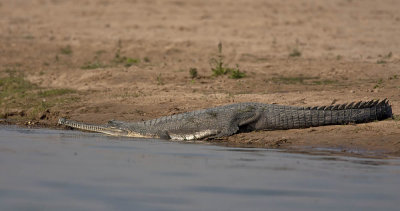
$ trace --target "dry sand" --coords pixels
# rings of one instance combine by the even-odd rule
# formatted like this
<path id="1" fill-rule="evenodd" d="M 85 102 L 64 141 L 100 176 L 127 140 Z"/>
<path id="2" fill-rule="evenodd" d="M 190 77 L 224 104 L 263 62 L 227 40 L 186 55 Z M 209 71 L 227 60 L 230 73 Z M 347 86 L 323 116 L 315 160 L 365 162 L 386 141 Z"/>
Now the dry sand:
<path id="1" fill-rule="evenodd" d="M 110 119 L 129 121 L 142 120 L 236 102 L 256 102 L 303 106 L 328 105 L 333 102 L 340 103 L 363 100 L 389 98 L 395 115 L 400 112 L 400 1 L 392 0 L 374 1 L 341 0 L 323 1 L 297 0 L 286 1 L 272 0 L 223 0 L 219 1 L 201 0 L 97 0 L 70 1 L 54 0 L 2 0 L 0 4 L 0 76 L 6 76 L 5 70 L 12 68 L 24 74 L 25 79 L 46 89 L 68 88 L 79 91 L 74 94 L 78 100 L 58 104 L 48 109 L 46 115 L 36 119 L 20 118 L 17 123 L 32 122 L 39 125 L 54 126 L 60 116 L 91 123 L 103 123 Z M 400 155 L 400 120 L 396 119 L 357 125 L 344 125 L 282 131 L 267 131 L 238 134 L 216 142 L 237 146 L 300 149 L 322 148 L 326 147 L 352 153 L 372 152 L 387 155 Z M 246 71 L 246 78 L 232 79 L 227 76 L 213 77 L 209 59 L 217 57 L 219 41 L 223 47 L 224 63 L 232 68 L 238 64 L 241 71 Z M 128 61 L 115 62 L 116 53 L 121 57 L 131 58 L 129 67 L 124 65 Z M 15 108 L 8 108 L 5 103 L 1 106 L 4 117 Z M 197 68 L 198 78 L 192 79 L 189 73 L 190 68 Z M 87 64 L 96 64 L 98 68 L 82 69 Z M 291 55 L 297 51 L 301 56 Z"/>

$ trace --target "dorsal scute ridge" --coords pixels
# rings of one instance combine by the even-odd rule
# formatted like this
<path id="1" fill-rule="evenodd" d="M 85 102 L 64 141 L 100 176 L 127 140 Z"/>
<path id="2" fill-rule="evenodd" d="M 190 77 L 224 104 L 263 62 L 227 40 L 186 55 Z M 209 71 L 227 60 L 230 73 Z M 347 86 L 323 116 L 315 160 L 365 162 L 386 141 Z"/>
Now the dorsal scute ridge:
<path id="1" fill-rule="evenodd" d="M 376 101 L 375 100 L 371 100 L 369 103 L 368 107 L 373 107 L 376 103 Z"/>
<path id="2" fill-rule="evenodd" d="M 376 106 L 384 106 L 390 103 L 389 102 L 386 98 L 382 100 L 377 100 L 363 101 L 355 102 L 355 101 L 348 104 L 347 103 L 341 104 L 332 105 L 328 106 L 322 106 L 308 107 L 304 107 L 304 109 L 319 110 L 334 110 L 353 109 L 357 109 L 370 108 Z"/>
<path id="3" fill-rule="evenodd" d="M 386 97 L 385 99 L 381 101 L 376 105 L 382 106 L 388 103 L 385 101 L 387 100 Z"/>
<path id="4" fill-rule="evenodd" d="M 346 107 L 347 103 L 345 103 L 340 105 L 339 105 L 338 109 L 341 110 L 342 110 Z"/>
<path id="5" fill-rule="evenodd" d="M 356 103 L 353 107 L 355 109 L 363 108 L 362 107 L 363 101 L 360 101 Z"/>
<path id="6" fill-rule="evenodd" d="M 344 109 L 352 109 L 355 102 L 353 102 L 349 103 L 348 105 L 346 105 Z"/>

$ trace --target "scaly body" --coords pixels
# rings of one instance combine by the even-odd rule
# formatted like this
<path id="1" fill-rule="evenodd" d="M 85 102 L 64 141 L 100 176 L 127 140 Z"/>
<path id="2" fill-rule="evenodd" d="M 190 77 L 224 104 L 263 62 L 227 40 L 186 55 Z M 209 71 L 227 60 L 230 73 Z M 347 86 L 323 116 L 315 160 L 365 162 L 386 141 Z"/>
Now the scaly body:
<path id="1" fill-rule="evenodd" d="M 170 139 L 181 140 L 189 140 L 207 138 L 216 138 L 226 136 L 245 131 L 289 129 L 353 123 L 360 123 L 384 119 L 392 117 L 392 112 L 391 107 L 386 99 L 381 101 L 380 100 L 328 106 L 310 107 L 300 107 L 271 104 L 253 103 L 243 103 L 233 104 L 195 111 L 138 122 L 130 122 L 111 121 L 106 125 L 94 125 L 76 122 L 60 117 L 59 124 L 88 131 L 99 132 L 111 135 L 120 136 Z"/>

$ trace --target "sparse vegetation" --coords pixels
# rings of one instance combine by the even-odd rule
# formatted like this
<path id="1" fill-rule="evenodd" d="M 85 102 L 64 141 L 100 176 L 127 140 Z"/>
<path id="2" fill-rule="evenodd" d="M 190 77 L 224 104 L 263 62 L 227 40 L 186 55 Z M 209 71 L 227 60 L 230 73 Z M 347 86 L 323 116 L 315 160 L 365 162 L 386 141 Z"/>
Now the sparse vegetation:
<path id="1" fill-rule="evenodd" d="M 163 80 L 162 76 L 160 72 L 156 79 L 157 81 L 157 85 L 164 85 L 164 78 Z"/>
<path id="2" fill-rule="evenodd" d="M 237 79 L 239 79 L 245 77 L 246 75 L 245 73 L 240 71 L 239 66 L 238 64 L 236 67 L 236 68 L 231 69 L 230 78 Z"/>
<path id="3" fill-rule="evenodd" d="M 306 76 L 301 75 L 299 76 L 291 76 L 285 77 L 287 76 L 281 76 L 272 78 L 269 80 L 267 81 L 271 81 L 275 83 L 290 84 L 294 84 L 313 85 L 329 85 L 338 83 L 338 81 L 336 80 L 324 79 L 320 79 L 320 77 L 316 77 Z"/>
<path id="4" fill-rule="evenodd" d="M 378 59 L 376 63 L 379 64 L 385 64 L 387 63 L 387 59 L 388 61 L 392 56 L 392 52 L 390 52 L 386 55 L 382 56 L 383 55 L 379 55 L 377 56 L 382 58 L 380 59 Z"/>
<path id="5" fill-rule="evenodd" d="M 217 58 L 211 58 L 210 61 L 211 70 L 212 70 L 214 76 L 218 76 L 227 74 L 228 72 L 227 68 L 224 67 L 224 60 L 223 62 L 224 57 L 222 53 L 222 45 L 221 41 L 218 45 L 218 53 L 216 57 Z"/>
<path id="6" fill-rule="evenodd" d="M 28 95 L 29 91 L 34 90 L 32 89 L 38 88 L 33 84 L 28 81 L 24 80 L 22 76 L 16 76 L 13 71 L 9 71 L 10 76 L 8 77 L 0 78 L 0 104 L 2 104 L 8 102 L 15 102 L 17 98 L 18 99 L 22 98 Z"/>
<path id="7" fill-rule="evenodd" d="M 88 62 L 82 66 L 81 65 L 81 69 L 94 69 L 103 68 L 107 67 L 107 66 L 103 64 L 98 61 L 93 61 L 95 62 Z"/>
<path id="8" fill-rule="evenodd" d="M 384 60 L 377 60 L 377 64 L 385 64 L 388 63 Z"/>
<path id="9" fill-rule="evenodd" d="M 34 39 L 36 38 L 32 35 L 26 35 L 22 38 L 30 40 Z"/>
<path id="10" fill-rule="evenodd" d="M 143 60 L 144 62 L 149 63 L 150 61 L 151 60 L 147 57 L 144 57 Z"/>
<path id="11" fill-rule="evenodd" d="M 374 89 L 383 87 L 383 79 L 379 79 L 376 83 L 377 84 L 373 87 Z"/>
<path id="12" fill-rule="evenodd" d="M 271 81 L 279 83 L 288 84 L 298 84 L 296 83 L 304 84 L 306 80 L 319 79 L 319 77 L 313 77 L 305 76 L 299 75 L 301 76 L 288 76 L 290 77 L 281 76 L 272 78 Z"/>
<path id="13" fill-rule="evenodd" d="M 191 68 L 190 67 L 189 72 L 191 79 L 194 79 L 198 77 L 198 75 L 197 68 Z"/>
<path id="14" fill-rule="evenodd" d="M 297 48 L 293 48 L 289 54 L 289 57 L 300 57 L 302 55 L 301 51 Z"/>
<path id="15" fill-rule="evenodd" d="M 75 93 L 75 91 L 70 89 L 48 89 L 44 90 L 38 86 L 24 79 L 23 74 L 17 74 L 17 70 L 5 70 L 10 75 L 7 77 L 0 78 L 0 105 L 5 113 L 0 114 L 1 116 L 5 117 L 9 116 L 8 111 L 13 110 L 19 110 L 17 117 L 25 116 L 29 119 L 39 119 L 43 118 L 43 112 L 48 111 L 48 109 L 56 105 L 63 104 L 73 101 L 77 99 L 77 97 L 72 97 L 59 98 L 59 96 L 64 95 Z"/>
<path id="16" fill-rule="evenodd" d="M 66 55 L 71 55 L 72 53 L 72 49 L 70 45 L 67 45 L 67 46 L 60 48 L 60 53 Z"/>
<path id="17" fill-rule="evenodd" d="M 121 40 L 119 40 L 117 50 L 114 57 L 112 61 L 112 63 L 117 64 L 122 64 L 126 67 L 129 67 L 135 64 L 136 64 L 140 63 L 140 59 L 136 58 L 126 57 L 128 56 L 122 56 L 121 53 L 122 44 Z"/>
<path id="18" fill-rule="evenodd" d="M 135 64 L 136 64 L 140 63 L 140 59 L 133 58 L 129 57 L 123 56 L 120 55 L 120 49 L 118 49 L 113 60 L 111 61 L 115 64 L 122 64 L 126 67 L 129 67 Z"/>
<path id="19" fill-rule="evenodd" d="M 221 41 L 218 45 L 218 53 L 216 57 L 217 58 L 212 58 L 210 59 L 210 63 L 211 69 L 213 73 L 213 76 L 218 76 L 230 74 L 230 78 L 236 79 L 245 77 L 246 76 L 244 72 L 240 71 L 239 66 L 240 65 L 236 65 L 236 68 L 231 68 L 224 65 L 224 57 L 222 53 L 222 45 Z"/>

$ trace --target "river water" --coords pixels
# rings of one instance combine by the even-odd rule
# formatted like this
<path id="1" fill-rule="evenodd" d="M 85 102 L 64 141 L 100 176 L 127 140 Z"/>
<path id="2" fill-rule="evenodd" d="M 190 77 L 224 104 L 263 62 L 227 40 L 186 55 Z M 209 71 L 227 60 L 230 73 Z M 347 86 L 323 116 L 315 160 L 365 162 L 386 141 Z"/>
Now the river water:
<path id="1" fill-rule="evenodd" d="M 40 129 L 31 129 L 1 126 L 0 131 L 0 210 L 399 210 L 400 200 L 400 159 L 375 159 L 328 155 L 313 155 L 290 153 L 275 150 L 220 147 L 212 145 L 175 142 L 160 140 L 119 138 L 84 132 Z"/>

